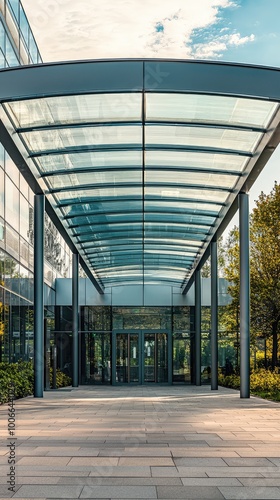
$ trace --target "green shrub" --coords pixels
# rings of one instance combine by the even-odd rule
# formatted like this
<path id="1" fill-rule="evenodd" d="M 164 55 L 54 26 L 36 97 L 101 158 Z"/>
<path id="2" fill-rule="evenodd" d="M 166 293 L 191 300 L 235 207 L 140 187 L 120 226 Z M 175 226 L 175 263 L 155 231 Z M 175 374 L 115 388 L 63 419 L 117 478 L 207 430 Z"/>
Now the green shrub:
<path id="1" fill-rule="evenodd" d="M 34 370 L 32 362 L 20 361 L 16 363 L 0 363 L 0 404 L 6 403 L 8 400 L 8 391 L 11 383 L 14 387 L 14 395 L 16 399 L 25 397 L 34 394 Z M 59 370 L 57 370 L 57 388 L 68 386 L 71 384 L 71 379 Z M 50 382 L 52 382 L 52 376 L 50 373 Z"/>
<path id="2" fill-rule="evenodd" d="M 263 368 L 257 370 L 252 372 L 250 376 L 250 387 L 251 393 L 267 399 L 272 399 L 276 401 L 280 401 L 280 375 L 277 370 L 273 371 Z M 234 374 L 229 376 L 225 376 L 220 373 L 219 376 L 219 384 L 223 386 L 235 389 L 240 389 L 240 375 Z"/>
<path id="3" fill-rule="evenodd" d="M 58 369 L 57 368 L 56 377 L 56 384 L 57 388 L 66 387 L 70 385 L 71 385 L 72 381 L 70 377 L 65 374 Z M 50 386 L 52 389 L 52 381 L 53 371 L 51 366 L 50 371 Z"/>

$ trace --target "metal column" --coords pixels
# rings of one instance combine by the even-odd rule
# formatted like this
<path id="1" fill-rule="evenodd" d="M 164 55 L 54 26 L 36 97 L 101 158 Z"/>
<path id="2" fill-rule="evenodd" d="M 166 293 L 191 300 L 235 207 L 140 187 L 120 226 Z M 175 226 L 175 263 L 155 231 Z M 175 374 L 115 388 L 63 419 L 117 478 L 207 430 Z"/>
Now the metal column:
<path id="1" fill-rule="evenodd" d="M 43 397 L 44 377 L 44 225 L 45 199 L 43 194 L 38 194 L 34 196 L 34 397 Z"/>
<path id="2" fill-rule="evenodd" d="M 250 398 L 250 272 L 249 249 L 249 198 L 247 193 L 239 193 L 239 223 L 240 245 L 240 398 Z"/>
<path id="3" fill-rule="evenodd" d="M 200 270 L 196 270 L 195 273 L 195 380 L 196 386 L 201 386 L 201 275 Z"/>
<path id="4" fill-rule="evenodd" d="M 73 252 L 72 257 L 72 320 L 72 387 L 78 387 L 79 381 L 79 254 Z"/>
<path id="5" fill-rule="evenodd" d="M 211 244 L 211 390 L 218 390 L 218 269 L 217 246 L 217 241 L 212 241 Z"/>

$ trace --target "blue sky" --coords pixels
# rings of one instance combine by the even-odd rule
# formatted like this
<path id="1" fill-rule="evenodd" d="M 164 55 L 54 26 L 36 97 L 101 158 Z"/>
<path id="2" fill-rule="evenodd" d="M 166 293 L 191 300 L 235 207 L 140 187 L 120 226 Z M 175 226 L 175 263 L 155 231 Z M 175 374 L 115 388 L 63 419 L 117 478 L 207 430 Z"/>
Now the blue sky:
<path id="1" fill-rule="evenodd" d="M 44 62 L 73 59 L 131 57 L 160 57 L 222 60 L 227 61 L 280 67 L 280 0 L 100 0 L 81 0 L 77 3 L 73 0 L 22 0 L 39 46 Z M 279 181 L 280 149 L 278 148 L 251 190 L 251 207 L 262 189 L 267 193 L 272 189 L 275 180 Z"/>

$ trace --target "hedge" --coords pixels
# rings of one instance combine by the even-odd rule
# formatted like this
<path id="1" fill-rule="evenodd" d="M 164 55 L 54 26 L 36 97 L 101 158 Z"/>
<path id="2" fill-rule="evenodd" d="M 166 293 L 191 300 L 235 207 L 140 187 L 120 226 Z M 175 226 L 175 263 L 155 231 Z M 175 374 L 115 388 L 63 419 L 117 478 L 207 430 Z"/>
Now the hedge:
<path id="1" fill-rule="evenodd" d="M 34 370 L 32 362 L 20 361 L 16 363 L 0 363 L 0 403 L 2 404 L 8 402 L 8 391 L 11 384 L 14 386 L 14 394 L 16 399 L 25 397 L 34 394 Z M 59 370 L 57 372 L 57 387 L 64 387 L 71 384 L 71 379 Z M 52 383 L 52 378 L 50 375 L 50 380 Z"/>
<path id="2" fill-rule="evenodd" d="M 280 375 L 277 370 L 273 371 L 262 368 L 252 372 L 250 376 L 250 387 L 251 393 L 267 399 L 272 399 L 278 401 L 280 400 Z M 234 374 L 226 376 L 219 373 L 219 384 L 223 386 L 235 389 L 240 389 L 240 375 Z"/>

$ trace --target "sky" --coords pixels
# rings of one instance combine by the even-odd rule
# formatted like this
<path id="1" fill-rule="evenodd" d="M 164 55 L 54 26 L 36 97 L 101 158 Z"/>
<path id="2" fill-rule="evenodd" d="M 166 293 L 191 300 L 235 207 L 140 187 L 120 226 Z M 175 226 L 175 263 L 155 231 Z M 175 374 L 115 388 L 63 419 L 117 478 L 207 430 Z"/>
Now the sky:
<path id="1" fill-rule="evenodd" d="M 78 0 L 21 0 L 39 47 L 44 62 L 53 61 L 109 58 L 144 57 L 215 60 L 280 67 L 280 0 Z M 250 203 L 251 209 L 262 190 L 266 193 L 270 192 L 276 179 L 279 183 L 280 149 L 279 146 L 250 191 Z"/>

